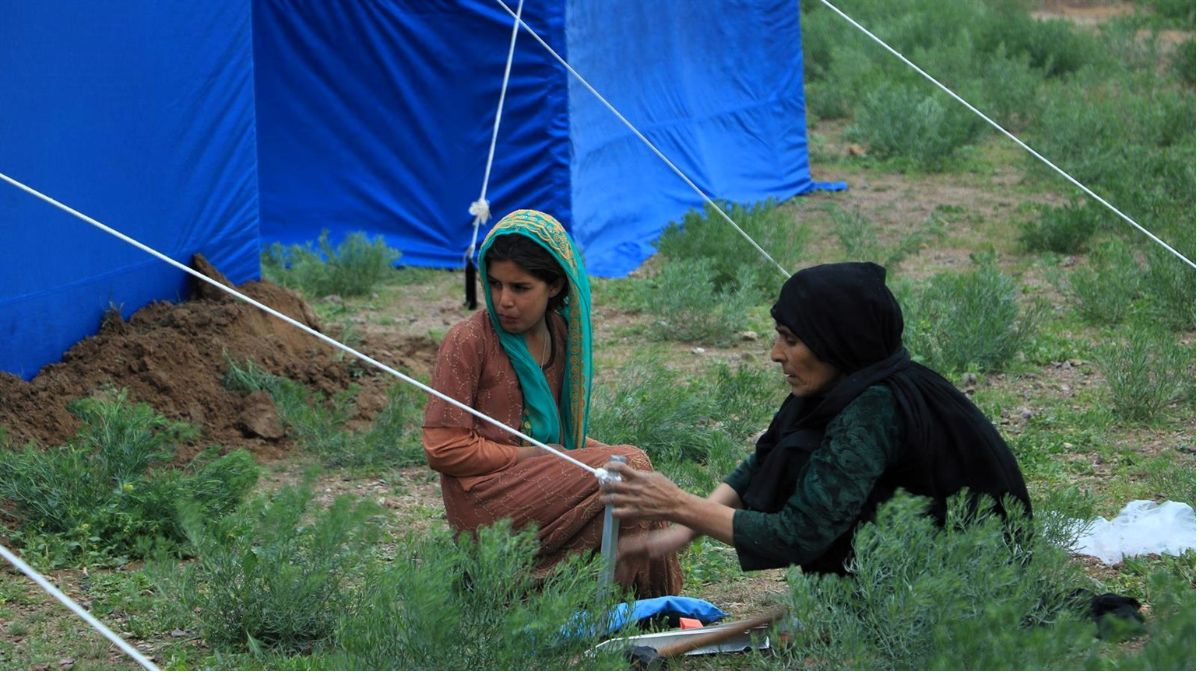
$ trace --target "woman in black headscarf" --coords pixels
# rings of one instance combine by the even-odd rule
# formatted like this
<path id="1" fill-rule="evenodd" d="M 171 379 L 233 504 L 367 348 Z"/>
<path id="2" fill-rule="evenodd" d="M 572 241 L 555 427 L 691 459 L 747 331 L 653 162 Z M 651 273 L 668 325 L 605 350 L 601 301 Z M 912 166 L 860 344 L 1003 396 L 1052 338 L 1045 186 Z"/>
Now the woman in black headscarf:
<path id="1" fill-rule="evenodd" d="M 771 312 L 778 332 L 770 358 L 781 365 L 791 391 L 752 454 L 706 499 L 686 493 L 660 474 L 611 464 L 607 468 L 621 473 L 622 481 L 609 484 L 604 500 L 614 505 L 616 517 L 668 519 L 677 525 L 643 538 L 621 542 L 622 557 L 663 556 L 704 533 L 734 546 L 744 570 L 800 565 L 805 571 L 844 573 L 856 526 L 873 518 L 878 505 L 900 489 L 931 498 L 930 515 L 944 524 L 947 499 L 965 488 L 975 501 L 982 495 L 991 496 L 1000 515 L 1005 495 L 1018 500 L 1027 516 L 1031 513 L 1029 498 L 1016 460 L 996 429 L 968 399 L 937 373 L 911 360 L 901 341 L 904 320 L 898 304 L 885 284 L 885 269 L 873 263 L 843 263 L 812 267 L 796 273 L 785 283 Z"/>

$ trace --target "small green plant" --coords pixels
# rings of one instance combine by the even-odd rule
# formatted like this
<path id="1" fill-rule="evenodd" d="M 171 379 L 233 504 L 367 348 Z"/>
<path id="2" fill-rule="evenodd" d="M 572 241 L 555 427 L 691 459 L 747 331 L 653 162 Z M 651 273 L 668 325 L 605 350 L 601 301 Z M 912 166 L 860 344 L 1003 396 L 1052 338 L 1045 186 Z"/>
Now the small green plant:
<path id="1" fill-rule="evenodd" d="M 308 651 L 330 639 L 339 614 L 349 607 L 350 590 L 362 581 L 365 565 L 379 532 L 373 517 L 379 510 L 368 502 L 357 502 L 344 495 L 325 508 L 311 508 L 312 492 L 308 486 L 285 487 L 270 495 L 259 496 L 232 513 L 216 519 L 205 517 L 201 508 L 184 507 L 184 526 L 197 559 L 189 564 L 156 567 L 155 584 L 176 602 L 193 611 L 201 635 L 213 647 L 246 651 L 270 649 L 288 653 Z"/>
<path id="2" fill-rule="evenodd" d="M 1093 588 L 1080 567 L 1073 565 L 1061 543 L 1070 534 L 1047 527 L 1048 523 L 1020 523 L 1013 534 L 993 515 L 968 515 L 963 498 L 952 499 L 947 528 L 941 529 L 922 514 L 926 501 L 903 494 L 882 506 L 875 523 L 862 526 L 855 536 L 856 555 L 849 578 L 789 572 L 791 609 L 801 622 L 794 641 L 774 667 L 928 670 L 1001 670 L 1018 669 L 1107 668 L 1125 662 L 1124 648 L 1109 650 L 1095 639 L 1096 630 L 1075 590 Z M 1191 654 L 1181 649 L 1190 639 L 1176 632 L 1180 610 L 1187 611 L 1185 602 L 1166 609 L 1161 624 L 1150 627 L 1150 641 L 1167 647 L 1161 655 L 1145 648 L 1141 656 L 1163 668 L 1179 668 L 1194 660 L 1194 609 L 1190 636 Z M 1168 585 L 1193 595 L 1176 580 Z"/>
<path id="3" fill-rule="evenodd" d="M 997 372 L 1013 359 L 1035 327 L 1045 307 L 1038 305 L 1024 312 L 1019 308 L 1015 281 L 998 270 L 991 259 L 981 258 L 975 268 L 961 273 L 941 273 L 931 278 L 927 286 L 910 299 L 911 307 L 905 307 L 905 342 L 913 354 L 941 373 L 960 373 L 972 371 Z"/>
<path id="4" fill-rule="evenodd" d="M 144 556 L 160 546 L 176 551 L 183 540 L 176 500 L 182 495 L 191 495 L 210 516 L 232 509 L 257 481 L 258 468 L 244 449 L 219 457 L 214 449 L 200 454 L 182 470 L 164 465 L 175 456 L 176 443 L 195 434 L 189 426 L 168 420 L 143 403 L 130 403 L 124 390 L 105 392 L 72 405 L 72 409 L 83 421 L 79 433 L 68 445 L 46 449 L 0 450 L 0 513 L 18 525 L 12 538 L 49 566 Z"/>
<path id="5" fill-rule="evenodd" d="M 267 372 L 252 361 L 242 363 L 226 355 L 227 371 L 223 378 L 224 385 L 232 390 L 246 392 L 264 390 L 270 394 L 285 425 L 294 436 L 301 449 L 316 454 L 328 467 L 397 467 L 417 465 L 425 461 L 420 439 L 421 416 L 425 402 L 424 395 L 410 385 L 399 383 L 389 388 L 387 404 L 367 429 L 352 429 L 348 426 L 358 389 L 354 386 L 327 399 L 318 392 L 312 392 L 299 383 Z"/>
<path id="6" fill-rule="evenodd" d="M 692 211 L 685 215 L 682 223 L 669 225 L 657 241 L 659 255 L 670 265 L 705 264 L 704 274 L 696 273 L 696 277 L 719 293 L 740 292 L 759 302 L 774 298 L 784 277 L 780 271 L 766 259 L 711 206 L 706 206 L 704 212 Z M 808 231 L 787 217 L 787 211 L 770 201 L 748 208 L 726 203 L 722 207 L 734 222 L 773 258 L 788 270 L 802 255 L 808 236 Z"/>
<path id="7" fill-rule="evenodd" d="M 1100 326 L 1121 323 L 1128 317 L 1141 294 L 1142 276 L 1140 267 L 1127 245 L 1117 239 L 1102 244 L 1094 248 L 1089 255 L 1088 265 L 1072 271 L 1068 276 L 1068 282 L 1081 316 L 1089 323 Z"/>
<path id="8" fill-rule="evenodd" d="M 335 249 L 329 240 L 328 230 L 322 230 L 315 249 L 312 244 L 284 246 L 277 242 L 264 252 L 262 262 L 264 275 L 269 281 L 302 291 L 312 297 L 335 295 L 347 297 L 368 295 L 390 274 L 394 264 L 401 256 L 400 252 L 388 246 L 380 235 L 370 241 L 363 232 L 351 232 Z"/>
<path id="9" fill-rule="evenodd" d="M 1150 309 L 1156 321 L 1171 329 L 1181 331 L 1194 331 L 1196 327 L 1196 270 L 1163 249 L 1154 247 L 1147 254 L 1148 271 L 1142 279 L 1141 286 L 1149 300 Z M 1195 260 L 1194 233 L 1193 240 L 1182 249 L 1191 259 Z"/>
<path id="10" fill-rule="evenodd" d="M 1179 44 L 1176 48 L 1170 64 L 1170 70 L 1179 80 L 1190 86 L 1195 86 L 1196 64 L 1196 45 L 1194 37 Z"/>
<path id="11" fill-rule="evenodd" d="M 1128 338 L 1107 343 L 1097 348 L 1097 361 L 1108 385 L 1114 414 L 1120 419 L 1129 422 L 1149 422 L 1163 414 L 1168 407 L 1186 398 L 1194 389 L 1194 362 L 1188 350 L 1177 345 L 1170 334 L 1150 327 L 1135 327 L 1130 332 Z"/>
<path id="12" fill-rule="evenodd" d="M 855 122 L 847 132 L 848 139 L 866 144 L 871 155 L 883 159 L 893 159 L 926 170 L 941 170 L 966 146 L 972 143 L 979 135 L 983 128 L 978 118 L 938 92 L 927 92 L 908 85 L 885 85 L 867 95 L 855 112 Z"/>
<path id="13" fill-rule="evenodd" d="M 1174 26 L 1184 29 L 1194 28 L 1196 17 L 1196 3 L 1192 0 L 1138 0 L 1138 5 L 1148 6 L 1158 15 L 1171 21 Z"/>
<path id="14" fill-rule="evenodd" d="M 880 241 L 878 227 L 859 211 L 849 211 L 833 205 L 828 210 L 834 223 L 834 231 L 845 252 L 845 259 L 853 261 L 873 261 L 889 269 L 920 250 L 926 244 L 945 235 L 945 226 L 940 214 L 937 210 L 913 230 L 907 232 L 890 247 Z"/>
<path id="15" fill-rule="evenodd" d="M 637 310 L 652 317 L 651 334 L 655 339 L 683 342 L 696 342 L 724 347 L 734 342 L 747 323 L 749 309 L 755 304 L 754 273 L 750 268 L 741 268 L 733 283 L 720 289 L 715 281 L 718 275 L 716 262 L 708 258 L 667 260 L 652 279 L 641 281 L 635 288 Z"/>
<path id="16" fill-rule="evenodd" d="M 354 598 L 355 611 L 342 613 L 333 647 L 322 652 L 334 668 L 346 670 L 482 670 L 609 669 L 621 667 L 624 657 L 620 652 L 589 652 L 602 638 L 613 598 L 597 592 L 598 561 L 573 556 L 541 578 L 534 571 L 537 542 L 532 528 L 514 534 L 507 520 L 478 530 L 475 537 L 465 535 L 455 539 L 445 531 L 418 539 L 410 536 L 400 548 L 396 560 L 373 573 Z"/>
<path id="17" fill-rule="evenodd" d="M 685 488 L 698 493 L 707 493 L 740 462 L 751 448 L 754 435 L 764 430 L 787 390 L 767 370 L 743 364 L 735 368 L 725 364 L 715 364 L 698 376 L 688 377 L 665 366 L 660 356 L 642 351 L 614 379 L 596 385 L 590 435 L 610 444 L 632 444 L 644 449 L 657 468 Z"/>
<path id="18" fill-rule="evenodd" d="M 1066 254 L 1080 253 L 1085 250 L 1089 241 L 1101 223 L 1105 212 L 1100 207 L 1091 202 L 1064 206 L 1039 206 L 1037 219 L 1020 223 L 1020 241 L 1028 251 L 1049 251 Z"/>

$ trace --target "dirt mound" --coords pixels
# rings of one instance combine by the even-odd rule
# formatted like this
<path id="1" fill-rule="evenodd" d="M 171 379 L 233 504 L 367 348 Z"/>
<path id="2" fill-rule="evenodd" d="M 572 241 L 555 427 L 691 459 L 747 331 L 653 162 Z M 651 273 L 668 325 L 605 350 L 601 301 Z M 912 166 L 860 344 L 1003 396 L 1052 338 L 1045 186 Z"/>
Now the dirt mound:
<path id="1" fill-rule="evenodd" d="M 269 372 L 290 378 L 327 395 L 347 388 L 356 374 L 363 389 L 359 418 L 370 417 L 387 402 L 382 393 L 394 379 L 361 366 L 350 367 L 353 359 L 306 333 L 250 305 L 197 280 L 190 301 L 178 304 L 157 302 L 144 307 L 124 322 L 116 312 L 106 316 L 98 333 L 75 344 L 58 363 L 46 366 L 28 383 L 11 374 L 0 373 L 0 426 L 7 430 L 10 443 L 16 446 L 31 441 L 43 446 L 62 444 L 78 430 L 78 420 L 68 411 L 68 404 L 107 386 L 128 389 L 130 400 L 143 401 L 169 418 L 190 422 L 201 430 L 201 437 L 190 447 L 180 449 L 183 461 L 210 444 L 246 448 L 262 457 L 275 457 L 291 449 L 268 398 L 230 391 L 221 384 L 230 357 L 244 364 L 248 358 Z M 248 282 L 238 288 L 246 295 L 317 330 L 322 330 L 310 306 L 294 292 L 267 282 Z M 406 373 L 427 374 L 437 346 L 425 338 L 406 344 L 387 344 L 384 360 Z M 192 265 L 220 282 L 226 280 L 199 257 Z M 359 350 L 375 356 L 367 340 Z"/>

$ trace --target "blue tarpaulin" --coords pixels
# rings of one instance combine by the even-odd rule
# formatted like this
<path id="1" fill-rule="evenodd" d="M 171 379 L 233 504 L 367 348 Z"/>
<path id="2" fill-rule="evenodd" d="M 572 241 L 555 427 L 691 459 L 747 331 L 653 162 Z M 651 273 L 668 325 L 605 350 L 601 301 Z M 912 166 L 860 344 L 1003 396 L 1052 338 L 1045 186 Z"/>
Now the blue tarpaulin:
<path id="1" fill-rule="evenodd" d="M 236 284 L 257 277 L 260 245 L 312 242 L 326 228 L 335 243 L 357 230 L 402 250 L 401 265 L 459 267 L 471 241 L 469 206 L 480 194 L 513 21 L 497 0 L 210 0 L 204 3 L 145 0 L 0 0 L 0 171 L 183 262 L 200 252 Z M 748 204 L 841 185 L 813 183 L 807 161 L 798 5 L 792 0 L 527 0 L 522 18 L 709 196 Z M 494 219 L 516 208 L 537 208 L 557 216 L 578 240 L 592 275 L 623 276 L 647 258 L 661 229 L 704 203 L 527 33 L 519 34 L 488 192 Z M 151 300 L 180 300 L 185 274 L 5 184 L 0 189 L 0 370 L 30 377 L 80 339 L 95 332 L 108 306 L 127 316 Z"/>
<path id="2" fill-rule="evenodd" d="M 513 21 L 495 0 L 404 0 L 322 3 L 301 0 L 256 0 L 255 45 L 261 175 L 262 231 L 264 242 L 303 243 L 327 228 L 335 242 L 356 229 L 380 236 L 403 252 L 402 265 L 460 267 L 473 232 L 467 207 L 479 196 Z M 818 188 L 809 175 L 804 117 L 799 9 L 794 0 L 527 0 L 522 18 L 708 195 L 745 203 L 792 196 Z M 558 217 L 580 244 L 590 274 L 624 276 L 654 252 L 651 243 L 666 225 L 704 202 L 524 31 L 518 36 L 488 194 L 494 219 L 518 208 L 537 208 Z"/>
<path id="3" fill-rule="evenodd" d="M 258 276 L 259 245 L 250 5 L 244 0 L 209 0 L 203 3 L 45 0 L 0 0 L 0 171 L 186 264 L 194 253 L 202 253 L 236 284 Z M 68 347 L 97 330 L 106 308 L 117 307 L 125 317 L 153 299 L 179 300 L 186 288 L 184 273 L 7 184 L 0 184 L 0 370 L 30 378 L 42 365 L 59 360 Z"/>

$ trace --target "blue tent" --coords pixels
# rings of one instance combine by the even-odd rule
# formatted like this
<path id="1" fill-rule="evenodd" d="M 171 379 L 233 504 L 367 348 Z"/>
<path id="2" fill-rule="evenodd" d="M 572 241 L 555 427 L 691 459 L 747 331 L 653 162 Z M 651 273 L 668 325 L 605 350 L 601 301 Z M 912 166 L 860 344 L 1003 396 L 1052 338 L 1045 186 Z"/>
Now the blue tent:
<path id="1" fill-rule="evenodd" d="M 259 222 L 253 91 L 251 9 L 245 0 L 208 0 L 203 3 L 26 1 L 0 0 L 0 172 L 115 228 L 182 263 L 201 252 L 236 284 L 258 276 Z M 0 370 L 31 378 L 41 366 L 59 360 L 67 347 L 98 330 L 102 315 L 111 305 L 126 315 L 156 299 L 177 300 L 186 292 L 186 274 L 5 183 L 0 183 Z"/>
<path id="2" fill-rule="evenodd" d="M 260 160 L 261 220 L 263 241 L 304 242 L 326 227 L 335 241 L 356 229 L 379 235 L 403 252 L 402 265 L 460 267 L 473 233 L 467 207 L 479 196 L 514 18 L 495 0 L 396 0 L 349 3 L 315 3 L 302 0 L 260 0 L 255 3 L 255 49 Z M 527 0 L 521 18 L 708 195 L 744 203 L 789 197 L 818 188 L 810 177 L 806 142 L 798 4 L 793 0 Z M 665 225 L 704 202 L 525 31 L 518 35 L 488 194 L 494 219 L 520 207 L 553 213 L 577 239 L 591 274 L 623 277 L 654 252 L 651 243 Z"/>
<path id="3" fill-rule="evenodd" d="M 0 2 L 0 171 L 183 262 L 201 252 L 236 284 L 257 277 L 260 245 L 312 241 L 326 228 L 335 242 L 354 230 L 383 236 L 408 265 L 458 267 L 472 235 L 468 205 L 479 196 L 513 21 L 497 0 L 209 0 L 203 3 L 165 3 L 148 0 Z M 815 190 L 807 162 L 798 6 L 793 0 L 611 0 L 527 0 L 522 18 L 710 196 L 747 203 Z M 665 225 L 703 202 L 526 32 L 520 33 L 488 193 L 494 218 L 516 208 L 537 208 L 555 214 L 577 238 L 593 275 L 623 276 L 653 252 L 651 243 Z M 125 317 L 154 299 L 181 300 L 186 275 L 6 184 L 0 184 L 0 368 L 27 378 L 98 327 L 104 310 L 116 306 Z"/>

